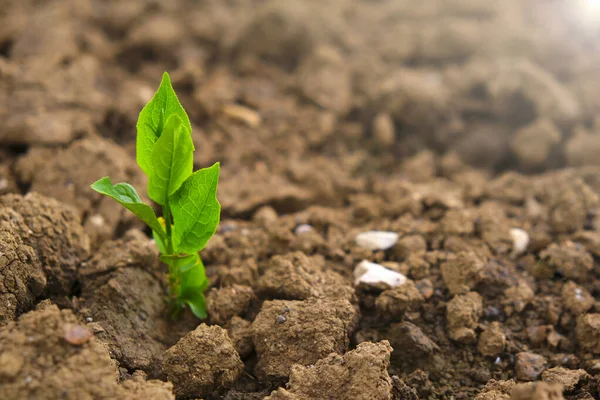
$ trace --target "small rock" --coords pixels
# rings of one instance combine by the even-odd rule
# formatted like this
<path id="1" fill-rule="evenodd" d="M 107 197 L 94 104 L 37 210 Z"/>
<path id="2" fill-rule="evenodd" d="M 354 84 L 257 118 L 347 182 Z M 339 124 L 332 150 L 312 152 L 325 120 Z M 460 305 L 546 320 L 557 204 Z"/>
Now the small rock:
<path id="1" fill-rule="evenodd" d="M 386 250 L 392 247 L 397 243 L 399 236 L 396 232 L 376 231 L 368 231 L 360 233 L 356 236 L 355 241 L 358 245 L 367 249 L 375 251 L 376 250 Z"/>
<path id="2" fill-rule="evenodd" d="M 227 333 L 224 329 L 218 326 L 209 326 L 202 324 L 186 335 L 176 344 L 168 349 L 163 360 L 163 370 L 169 381 L 173 383 L 175 393 L 178 398 L 200 398 L 211 395 L 215 391 L 231 386 L 243 370 L 244 366 Z"/>
<path id="3" fill-rule="evenodd" d="M 407 280 L 406 283 L 395 288 L 384 291 L 377 297 L 375 305 L 378 314 L 386 319 L 397 320 L 401 319 L 405 312 L 416 309 L 419 306 L 424 302 L 424 297 L 415 285 L 413 281 Z"/>
<path id="4" fill-rule="evenodd" d="M 363 260 L 354 268 L 355 286 L 362 284 L 378 287 L 382 285 L 385 287 L 394 288 L 404 284 L 407 282 L 407 278 L 402 274 L 384 267 L 382 265 Z"/>
<path id="5" fill-rule="evenodd" d="M 89 341 L 93 337 L 93 333 L 86 327 L 81 325 L 75 324 L 65 324 L 65 333 L 64 337 L 66 341 L 74 345 L 80 345 Z"/>
<path id="6" fill-rule="evenodd" d="M 315 229 L 310 225 L 308 224 L 300 224 L 295 228 L 294 232 L 296 235 L 300 235 L 311 232 Z"/>
<path id="7" fill-rule="evenodd" d="M 510 234 L 513 240 L 513 245 L 512 256 L 515 257 L 525 252 L 526 251 L 530 241 L 529 234 L 525 230 L 517 228 L 513 228 L 510 230 Z"/>
<path id="8" fill-rule="evenodd" d="M 494 322 L 483 332 L 482 332 L 479 339 L 478 348 L 479 351 L 482 355 L 491 357 L 500 355 L 504 350 L 506 343 L 506 336 L 502 330 L 502 325 L 498 322 Z"/>
<path id="9" fill-rule="evenodd" d="M 482 313 L 482 298 L 477 292 L 470 292 L 464 295 L 457 295 L 448 303 L 446 312 L 447 318 L 447 326 L 450 338 L 453 340 L 464 343 L 474 343 L 476 339 L 475 329 L 477 328 L 479 319 Z"/>
<path id="10" fill-rule="evenodd" d="M 261 117 L 259 113 L 247 107 L 241 105 L 235 104 L 225 104 L 222 110 L 224 115 L 234 120 L 242 122 L 252 128 L 257 128 L 261 123 Z"/>
<path id="11" fill-rule="evenodd" d="M 600 314 L 593 313 L 595 314 L 587 314 L 579 317 L 577 321 L 576 330 L 576 336 L 580 347 L 595 354 L 600 354 Z"/>
<path id="12" fill-rule="evenodd" d="M 575 390 L 575 389 L 583 379 L 588 379 L 589 377 L 586 371 L 582 369 L 574 370 L 569 369 L 558 366 L 546 370 L 542 373 L 542 377 L 543 381 L 550 383 L 554 383 L 559 384 L 563 386 L 566 392 L 571 392 Z"/>
<path id="13" fill-rule="evenodd" d="M 547 361 L 543 356 L 537 354 L 526 352 L 521 352 L 516 354 L 515 372 L 518 379 L 522 381 L 534 381 L 540 376 L 546 367 Z"/>

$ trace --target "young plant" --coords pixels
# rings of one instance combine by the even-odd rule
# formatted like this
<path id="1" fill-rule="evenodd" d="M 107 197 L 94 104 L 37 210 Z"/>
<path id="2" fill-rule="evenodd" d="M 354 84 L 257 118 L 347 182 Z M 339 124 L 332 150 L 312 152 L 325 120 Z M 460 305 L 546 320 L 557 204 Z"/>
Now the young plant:
<path id="1" fill-rule="evenodd" d="M 204 267 L 198 252 L 203 249 L 216 230 L 220 217 L 220 205 L 216 197 L 220 164 L 193 172 L 193 157 L 194 147 L 191 136 L 191 124 L 172 87 L 169 76 L 165 71 L 160 86 L 150 102 L 140 112 L 137 123 L 136 156 L 137 163 L 148 177 L 148 196 L 162 207 L 163 217 L 157 218 L 152 207 L 142 202 L 134 187 L 126 182 L 113 185 L 109 177 L 102 178 L 91 186 L 95 191 L 111 197 L 136 215 L 150 227 L 161 254 L 160 259 L 168 265 L 169 301 L 172 313 L 177 316 L 187 304 L 195 315 L 201 319 L 207 318 L 204 292 L 209 285 Z"/>

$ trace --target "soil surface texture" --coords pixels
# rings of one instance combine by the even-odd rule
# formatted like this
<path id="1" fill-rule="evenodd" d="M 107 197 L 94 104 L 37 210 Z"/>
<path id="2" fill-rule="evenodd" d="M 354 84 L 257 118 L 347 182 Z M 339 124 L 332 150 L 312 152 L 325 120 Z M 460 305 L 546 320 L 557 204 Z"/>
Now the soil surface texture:
<path id="1" fill-rule="evenodd" d="M 600 8 L 591 0 L 377 0 L 173 0 L 4 0 L 0 11 L 0 399 L 420 400 L 579 400 L 600 399 L 600 21 Z M 166 70 L 193 125 L 194 169 L 222 163 L 218 197 L 223 209 L 218 231 L 201 254 L 211 283 L 207 295 L 208 319 L 200 322 L 188 310 L 176 321 L 168 315 L 166 267 L 158 261 L 158 250 L 148 230 L 119 204 L 92 191 L 89 184 L 108 174 L 114 182 L 128 181 L 145 194 L 146 178 L 135 163 L 135 125 L 139 111 L 150 99 Z"/>

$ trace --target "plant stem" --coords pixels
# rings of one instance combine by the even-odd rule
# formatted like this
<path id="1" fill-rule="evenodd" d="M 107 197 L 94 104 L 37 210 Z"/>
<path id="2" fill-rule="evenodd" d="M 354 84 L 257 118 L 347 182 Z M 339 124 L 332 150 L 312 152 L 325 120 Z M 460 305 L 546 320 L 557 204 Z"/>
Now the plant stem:
<path id="1" fill-rule="evenodd" d="M 166 235 L 167 237 L 166 243 L 168 255 L 173 255 L 173 249 L 172 236 L 171 217 L 170 208 L 168 203 L 167 201 L 163 207 L 163 216 L 165 220 Z"/>

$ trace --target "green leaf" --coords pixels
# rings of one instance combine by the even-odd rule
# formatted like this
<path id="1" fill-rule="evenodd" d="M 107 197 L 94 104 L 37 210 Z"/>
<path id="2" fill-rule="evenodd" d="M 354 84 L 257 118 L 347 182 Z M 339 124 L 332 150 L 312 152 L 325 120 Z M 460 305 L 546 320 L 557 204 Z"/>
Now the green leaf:
<path id="1" fill-rule="evenodd" d="M 209 168 L 198 170 L 188 178 L 170 200 L 170 205 L 174 220 L 173 243 L 176 250 L 183 253 L 194 253 L 201 250 L 216 231 L 220 217 L 220 205 L 216 197 L 220 165 L 216 163 Z"/>
<path id="2" fill-rule="evenodd" d="M 160 85 L 150 102 L 140 112 L 136 126 L 137 133 L 136 140 L 136 159 L 138 164 L 149 178 L 152 174 L 153 169 L 152 152 L 156 141 L 162 136 L 163 130 L 169 117 L 176 114 L 181 120 L 188 131 L 191 132 L 192 128 L 188 116 L 180 103 L 171 84 L 169 76 L 165 71 Z"/>
<path id="3" fill-rule="evenodd" d="M 167 121 L 161 136 L 156 142 L 152 150 L 151 159 L 153 166 L 152 173 L 149 177 L 148 188 L 148 194 L 151 199 L 161 205 L 167 204 L 169 198 L 193 172 L 193 154 L 194 148 L 191 133 L 185 126 L 178 115 L 173 115 Z"/>
<path id="4" fill-rule="evenodd" d="M 209 287 L 209 282 L 206 276 L 204 266 L 197 252 L 187 256 L 167 255 L 161 256 L 161 260 L 169 265 L 169 277 L 172 297 L 177 299 L 177 303 L 181 302 L 189 305 L 192 311 L 198 318 L 202 319 L 206 318 L 206 308 L 205 299 L 203 293 Z"/>
<path id="5" fill-rule="evenodd" d="M 160 238 L 164 239 L 166 235 L 152 208 L 149 205 L 143 204 L 134 187 L 127 183 L 119 183 L 113 186 L 109 177 L 105 177 L 91 185 L 92 189 L 100 193 L 111 197 L 132 212 L 148 225 Z"/>
<path id="6" fill-rule="evenodd" d="M 165 242 L 156 231 L 153 230 L 152 233 L 153 233 L 153 237 L 161 254 L 166 254 L 167 252 L 167 248 Z"/>
<path id="7" fill-rule="evenodd" d="M 200 292 L 201 293 L 195 293 L 193 297 L 190 297 L 184 300 L 185 303 L 188 304 L 191 310 L 196 317 L 202 320 L 207 318 L 206 300 L 204 294 Z"/>

